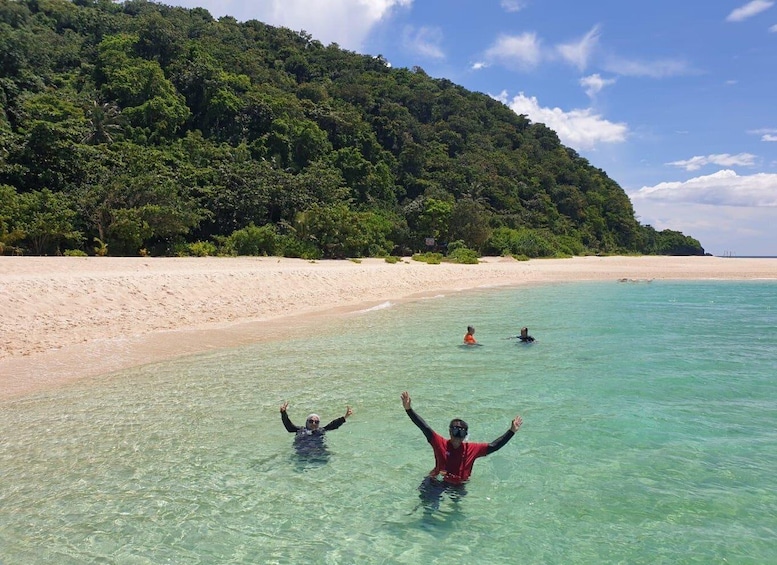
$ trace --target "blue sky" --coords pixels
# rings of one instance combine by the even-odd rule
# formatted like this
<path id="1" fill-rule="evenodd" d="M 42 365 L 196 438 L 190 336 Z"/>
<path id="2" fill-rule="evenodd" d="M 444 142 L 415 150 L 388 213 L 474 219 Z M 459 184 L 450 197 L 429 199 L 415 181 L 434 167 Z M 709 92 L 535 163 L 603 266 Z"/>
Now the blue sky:
<path id="1" fill-rule="evenodd" d="M 394 67 L 422 67 L 431 77 L 446 78 L 472 91 L 483 92 L 556 131 L 562 141 L 618 182 L 631 198 L 638 220 L 659 230 L 674 229 L 698 239 L 709 254 L 777 255 L 777 0 L 654 0 L 650 2 L 553 0 L 177 0 L 166 4 L 207 9 L 214 17 L 229 15 L 242 22 L 251 19 L 310 33 L 316 40 L 361 53 L 384 56 Z"/>

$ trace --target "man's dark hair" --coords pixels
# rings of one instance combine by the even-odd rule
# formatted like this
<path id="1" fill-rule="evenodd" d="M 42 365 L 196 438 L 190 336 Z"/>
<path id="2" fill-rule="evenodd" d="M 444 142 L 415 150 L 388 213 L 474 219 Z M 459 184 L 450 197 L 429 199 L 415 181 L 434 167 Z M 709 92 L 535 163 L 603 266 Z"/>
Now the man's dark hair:
<path id="1" fill-rule="evenodd" d="M 462 419 L 458 418 L 454 418 L 449 424 L 449 428 L 455 426 L 453 425 L 458 425 L 468 430 L 468 424 Z"/>

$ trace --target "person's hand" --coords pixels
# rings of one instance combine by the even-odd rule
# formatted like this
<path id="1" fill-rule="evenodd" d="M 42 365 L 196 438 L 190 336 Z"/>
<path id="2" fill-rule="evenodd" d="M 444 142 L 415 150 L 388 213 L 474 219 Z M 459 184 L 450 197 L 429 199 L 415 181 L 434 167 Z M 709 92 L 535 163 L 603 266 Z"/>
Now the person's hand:
<path id="1" fill-rule="evenodd" d="M 283 402 L 280 407 L 280 412 L 283 413 L 285 413 L 287 409 L 289 402 L 287 401 Z"/>
<path id="2" fill-rule="evenodd" d="M 514 433 L 518 431 L 522 424 L 522 419 L 520 415 L 517 415 L 513 420 L 511 424 L 510 430 Z"/>
<path id="3" fill-rule="evenodd" d="M 411 409 L 411 398 L 408 392 L 406 391 L 405 391 L 401 393 L 401 398 L 404 409 L 407 410 Z"/>
<path id="4" fill-rule="evenodd" d="M 346 419 L 353 414 L 353 411 L 351 407 L 349 406 L 347 406 L 346 412 L 344 418 L 346 418 Z"/>

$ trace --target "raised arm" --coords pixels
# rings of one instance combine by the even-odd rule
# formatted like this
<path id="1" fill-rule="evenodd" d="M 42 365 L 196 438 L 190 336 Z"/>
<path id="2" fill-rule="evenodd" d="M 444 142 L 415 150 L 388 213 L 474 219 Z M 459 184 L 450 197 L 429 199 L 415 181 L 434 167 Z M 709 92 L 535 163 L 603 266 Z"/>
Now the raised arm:
<path id="1" fill-rule="evenodd" d="M 280 411 L 282 422 L 287 431 L 291 433 L 296 433 L 299 429 L 299 427 L 295 426 L 290 420 L 287 414 L 288 401 L 285 401 L 280 407 Z"/>
<path id="2" fill-rule="evenodd" d="M 519 415 L 514 418 L 508 431 L 497 439 L 488 444 L 486 454 L 490 454 L 500 449 L 508 443 L 508 442 L 518 430 L 522 424 L 522 419 Z"/>
<path id="3" fill-rule="evenodd" d="M 334 420 L 328 424 L 322 429 L 329 431 L 336 429 L 343 425 L 346 421 L 346 419 L 352 415 L 353 411 L 350 406 L 347 405 L 345 415 Z"/>
<path id="4" fill-rule="evenodd" d="M 434 433 L 431 427 L 412 409 L 410 394 L 405 390 L 401 395 L 403 406 L 411 420 L 422 432 L 430 443 Z"/>

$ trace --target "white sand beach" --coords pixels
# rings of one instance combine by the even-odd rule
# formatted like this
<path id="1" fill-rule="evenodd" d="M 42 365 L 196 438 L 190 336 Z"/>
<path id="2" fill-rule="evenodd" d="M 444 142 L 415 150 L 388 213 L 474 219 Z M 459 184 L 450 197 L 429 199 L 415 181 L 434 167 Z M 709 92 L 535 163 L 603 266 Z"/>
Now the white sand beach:
<path id="1" fill-rule="evenodd" d="M 20 396 L 75 380 L 184 355 L 291 335 L 299 326 L 324 323 L 330 317 L 390 301 L 400 301 L 485 287 L 586 280 L 621 280 L 625 282 L 678 279 L 777 279 L 777 260 L 709 257 L 582 257 L 566 259 L 520 261 L 498 257 L 484 258 L 479 265 L 430 265 L 406 259 L 393 265 L 379 258 L 356 261 L 310 261 L 272 257 L 198 258 L 0 257 L 0 399 Z"/>

